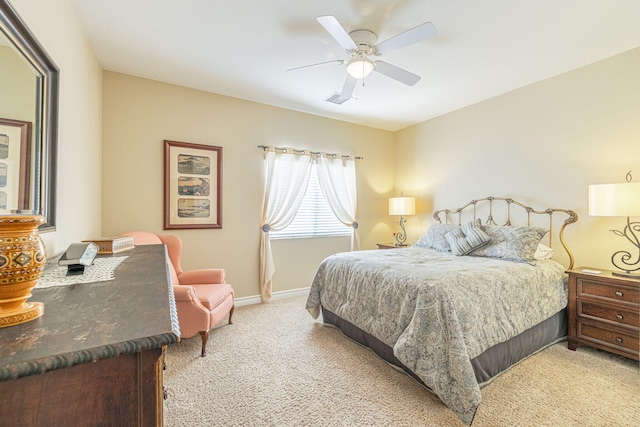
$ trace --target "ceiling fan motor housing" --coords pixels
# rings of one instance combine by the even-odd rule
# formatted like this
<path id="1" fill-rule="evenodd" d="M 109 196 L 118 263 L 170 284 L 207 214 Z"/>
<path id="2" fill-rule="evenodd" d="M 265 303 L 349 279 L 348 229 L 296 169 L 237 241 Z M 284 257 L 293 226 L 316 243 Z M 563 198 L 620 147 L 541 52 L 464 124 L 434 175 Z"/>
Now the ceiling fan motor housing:
<path id="1" fill-rule="evenodd" d="M 357 46 L 357 50 L 351 51 L 352 57 L 366 57 L 370 55 L 375 55 L 374 47 L 376 43 L 377 39 L 377 35 L 373 32 L 368 30 L 356 30 L 349 33 L 349 35 Z"/>

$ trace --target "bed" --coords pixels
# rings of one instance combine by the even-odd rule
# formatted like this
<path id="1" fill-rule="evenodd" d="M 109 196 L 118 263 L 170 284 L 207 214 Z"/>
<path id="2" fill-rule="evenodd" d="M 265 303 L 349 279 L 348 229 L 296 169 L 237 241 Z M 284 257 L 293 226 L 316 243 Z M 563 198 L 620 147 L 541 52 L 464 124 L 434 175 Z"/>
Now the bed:
<path id="1" fill-rule="evenodd" d="M 338 328 L 347 336 L 368 347 L 385 360 L 407 372 L 434 393 L 467 425 L 471 424 L 481 400 L 481 388 L 513 365 L 567 337 L 566 315 L 567 289 L 565 270 L 573 267 L 573 257 L 564 240 L 565 227 L 577 221 L 576 212 L 564 209 L 537 210 L 509 198 L 488 197 L 469 202 L 461 208 L 440 210 L 434 213 L 435 221 L 413 247 L 387 250 L 370 250 L 342 253 L 328 257 L 318 266 L 305 307 L 315 319 L 322 313 L 324 323 Z M 556 254 L 553 246 L 559 241 L 565 255 Z M 568 258 L 567 267 L 550 257 Z M 544 217 L 545 226 L 535 224 L 534 218 Z M 523 225 L 512 224 L 514 216 L 523 219 Z M 499 215 L 501 225 L 497 225 L 497 208 L 505 208 Z M 553 229 L 559 222 L 560 229 L 556 236 Z"/>

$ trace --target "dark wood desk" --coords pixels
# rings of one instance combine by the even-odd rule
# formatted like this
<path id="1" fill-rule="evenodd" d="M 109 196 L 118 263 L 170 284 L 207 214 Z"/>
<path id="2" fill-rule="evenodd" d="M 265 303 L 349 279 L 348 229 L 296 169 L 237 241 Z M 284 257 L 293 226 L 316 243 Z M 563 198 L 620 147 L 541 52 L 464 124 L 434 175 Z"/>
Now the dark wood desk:
<path id="1" fill-rule="evenodd" d="M 110 281 L 35 289 L 30 300 L 45 303 L 45 313 L 40 319 L 0 330 L 0 425 L 7 426 L 162 426 L 162 374 L 164 346 L 178 340 L 179 330 L 172 289 L 168 274 L 165 245 L 148 245 L 114 255 L 129 257 L 115 270 L 115 280 Z"/>

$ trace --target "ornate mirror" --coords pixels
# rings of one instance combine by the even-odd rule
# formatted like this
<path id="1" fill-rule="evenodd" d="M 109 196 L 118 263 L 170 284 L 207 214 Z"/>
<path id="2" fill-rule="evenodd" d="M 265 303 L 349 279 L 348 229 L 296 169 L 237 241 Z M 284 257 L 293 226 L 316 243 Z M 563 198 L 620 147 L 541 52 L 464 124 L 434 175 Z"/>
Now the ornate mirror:
<path id="1" fill-rule="evenodd" d="M 39 214 L 45 217 L 45 223 L 40 227 L 40 231 L 55 231 L 55 193 L 58 110 L 59 70 L 24 23 L 8 0 L 0 0 L 0 214 Z"/>

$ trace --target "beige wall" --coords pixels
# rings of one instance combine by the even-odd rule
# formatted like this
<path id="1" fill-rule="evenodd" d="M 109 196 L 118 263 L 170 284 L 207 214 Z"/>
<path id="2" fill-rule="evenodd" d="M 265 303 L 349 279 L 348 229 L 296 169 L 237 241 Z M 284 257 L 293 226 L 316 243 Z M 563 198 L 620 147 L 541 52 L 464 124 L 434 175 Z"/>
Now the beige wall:
<path id="1" fill-rule="evenodd" d="M 132 230 L 142 230 L 179 235 L 184 243 L 183 268 L 224 267 L 238 297 L 258 296 L 258 260 L 263 184 L 263 155 L 258 145 L 271 145 L 354 154 L 366 157 L 357 163 L 358 201 L 361 240 L 363 248 L 374 248 L 377 241 L 390 239 L 390 228 L 386 211 L 386 200 L 392 192 L 394 165 L 394 142 L 392 133 L 237 99 L 106 71 L 103 76 L 103 233 L 109 236 Z M 186 230 L 163 230 L 163 143 L 165 139 L 223 147 L 222 229 Z M 274 280 L 274 292 L 309 286 L 319 262 L 330 253 L 349 250 L 349 238 L 334 238 L 273 241 L 274 257 L 277 271 Z"/>
<path id="2" fill-rule="evenodd" d="M 37 39 L 60 69 L 60 86 L 57 183 L 57 231 L 42 234 L 49 256 L 63 252 L 71 242 L 101 235 L 101 169 L 102 165 L 101 152 L 101 85 L 102 71 L 83 33 L 70 2 L 63 0 L 12 0 L 12 3 Z"/>
<path id="3" fill-rule="evenodd" d="M 363 155 L 366 159 L 358 163 L 359 213 L 362 248 L 374 248 L 376 242 L 386 242 L 397 227 L 387 213 L 387 197 L 403 192 L 417 196 L 421 214 L 408 219 L 409 240 L 415 241 L 430 222 L 432 207 L 449 207 L 485 195 L 509 195 L 537 205 L 576 209 L 581 218 L 567 236 L 575 251 L 578 263 L 607 268 L 610 254 L 625 244 L 607 230 L 623 226 L 623 219 L 591 218 L 586 214 L 588 184 L 620 181 L 629 169 L 640 179 L 640 78 L 640 48 L 402 130 L 396 134 L 109 72 L 103 74 L 80 28 L 70 3 L 63 0 L 12 0 L 13 4 L 59 67 L 61 79 L 57 204 L 58 231 L 43 235 L 49 254 L 58 254 L 74 241 L 136 229 L 162 232 L 163 139 L 223 146 L 223 230 L 176 230 L 186 243 L 185 268 L 223 266 L 240 297 L 257 295 L 258 248 L 262 186 L 262 157 L 257 144 L 274 144 Z M 308 286 L 319 261 L 330 253 L 349 249 L 347 237 L 273 242 L 277 271 L 273 286 L 275 292 Z"/>
<path id="4" fill-rule="evenodd" d="M 623 182 L 626 172 L 632 170 L 636 182 L 640 177 L 640 47 L 625 53 L 485 101 L 397 132 L 396 169 L 396 188 L 418 197 L 423 207 L 423 214 L 410 219 L 408 223 L 415 241 L 430 222 L 432 206 L 439 208 L 456 207 L 472 199 L 490 196 L 510 196 L 540 207 L 572 208 L 579 214 L 579 222 L 567 231 L 568 244 L 574 249 L 577 264 L 607 268 L 613 250 L 634 249 L 625 239 L 614 236 L 608 229 L 624 227 L 624 218 L 589 217 L 587 213 L 588 184 Z"/>

